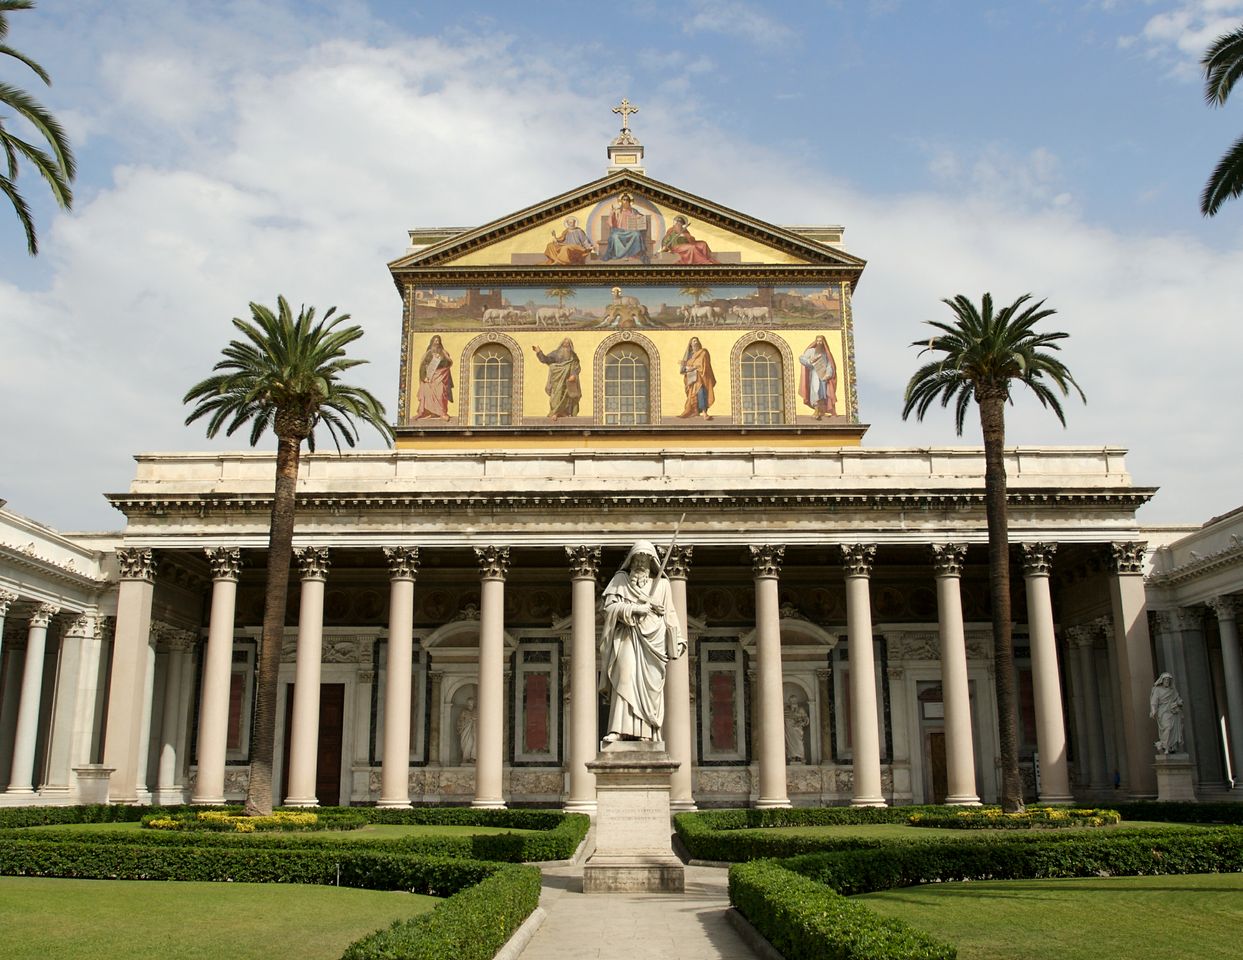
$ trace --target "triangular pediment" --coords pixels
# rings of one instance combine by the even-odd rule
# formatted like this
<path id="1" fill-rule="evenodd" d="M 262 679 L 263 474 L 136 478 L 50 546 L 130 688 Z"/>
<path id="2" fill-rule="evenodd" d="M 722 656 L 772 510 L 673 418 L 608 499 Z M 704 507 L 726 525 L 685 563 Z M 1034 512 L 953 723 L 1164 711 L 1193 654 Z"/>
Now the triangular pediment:
<path id="1" fill-rule="evenodd" d="M 866 262 L 831 245 L 757 219 L 633 172 L 615 173 L 479 227 L 425 238 L 424 246 L 388 264 L 394 275 L 433 268 L 458 269 L 562 268 L 571 273 L 586 268 L 643 268 L 653 266 L 693 269 L 756 267 L 828 267 L 856 277 Z"/>

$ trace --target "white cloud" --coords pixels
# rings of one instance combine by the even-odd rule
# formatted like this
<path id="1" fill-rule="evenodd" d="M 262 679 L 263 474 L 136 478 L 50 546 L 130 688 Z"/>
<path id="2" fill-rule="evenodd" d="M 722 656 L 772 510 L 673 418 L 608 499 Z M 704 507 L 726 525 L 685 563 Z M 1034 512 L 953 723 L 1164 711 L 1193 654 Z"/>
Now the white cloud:
<path id="1" fill-rule="evenodd" d="M 100 69 L 98 117 L 124 161 L 107 185 L 46 231 L 43 264 L 52 277 L 44 288 L 0 282 L 0 317 L 8 318 L 0 369 L 8 418 L 0 490 L 14 508 L 64 527 L 121 525 L 97 493 L 125 489 L 132 475 L 131 451 L 240 446 L 237 441 L 206 442 L 199 426 L 184 428 L 181 394 L 208 370 L 249 300 L 339 305 L 366 328 L 358 379 L 394 409 L 400 304 L 384 264 L 401 253 L 409 226 L 481 223 L 603 174 L 615 77 L 593 81 L 588 50 L 580 62 L 518 48 L 496 34 L 414 39 L 321 38 L 293 56 L 258 56 L 254 32 L 244 32 L 232 53 L 222 33 L 201 66 L 216 93 L 174 110 L 152 91 L 126 96 L 130 79 Z M 946 179 L 936 192 L 880 197 L 714 126 L 692 100 L 659 90 L 641 114 L 650 174 L 775 223 L 845 222 L 851 250 L 870 260 L 856 302 L 860 391 L 869 444 L 979 442 L 974 428 L 959 442 L 947 415 L 921 425 L 900 422 L 900 396 L 926 319 L 943 315 L 940 297 L 991 290 L 1003 302 L 1029 290 L 1060 310 L 1053 324 L 1072 333 L 1064 356 L 1087 390 L 1089 405 L 1070 404 L 1067 432 L 1029 398 L 1019 398 L 1009 418 L 1014 443 L 1128 444 L 1136 482 L 1166 486 L 1151 516 L 1197 520 L 1237 505 L 1236 452 L 1240 444 L 1234 365 L 1243 348 L 1243 325 L 1225 309 L 1237 300 L 1237 267 L 1243 244 L 1221 251 L 1157 231 L 1126 234 L 1085 222 L 1060 182 L 1058 158 L 1044 150 L 1018 156 L 1001 143 L 971 154 L 931 151 L 931 163 Z M 118 57 L 130 52 L 124 30 L 109 39 Z M 169 133 L 155 158 L 144 151 Z M 587 79 L 568 87 L 556 79 L 568 75 Z"/>
<path id="2" fill-rule="evenodd" d="M 1156 14 L 1149 18 L 1139 34 L 1119 38 L 1120 47 L 1130 48 L 1141 42 L 1147 54 L 1170 64 L 1175 75 L 1189 79 L 1201 76 L 1200 61 L 1207 47 L 1220 36 L 1238 28 L 1243 17 L 1243 0 L 1177 0 L 1172 9 Z"/>
<path id="3" fill-rule="evenodd" d="M 794 40 L 796 36 L 788 26 L 769 16 L 755 5 L 737 0 L 692 0 L 689 11 L 682 22 L 685 33 L 691 34 L 703 32 L 716 33 L 747 39 L 764 46 L 777 46 Z"/>

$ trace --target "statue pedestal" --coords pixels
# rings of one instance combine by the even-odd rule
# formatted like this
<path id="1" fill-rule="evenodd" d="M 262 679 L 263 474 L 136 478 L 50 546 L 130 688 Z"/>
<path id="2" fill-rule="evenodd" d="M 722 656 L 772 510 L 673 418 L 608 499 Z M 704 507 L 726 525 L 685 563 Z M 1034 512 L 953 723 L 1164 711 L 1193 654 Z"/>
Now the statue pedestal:
<path id="1" fill-rule="evenodd" d="M 1164 755 L 1159 754 L 1153 759 L 1157 778 L 1158 800 L 1162 802 L 1178 802 L 1196 801 L 1193 779 L 1193 765 L 1187 753 L 1173 753 Z"/>
<path id="2" fill-rule="evenodd" d="M 604 744 L 595 761 L 585 764 L 597 780 L 596 850 L 584 866 L 584 893 L 644 892 L 649 893 L 684 893 L 684 867 L 671 848 L 670 776 L 681 764 L 670 758 L 661 742 L 622 741 Z"/>

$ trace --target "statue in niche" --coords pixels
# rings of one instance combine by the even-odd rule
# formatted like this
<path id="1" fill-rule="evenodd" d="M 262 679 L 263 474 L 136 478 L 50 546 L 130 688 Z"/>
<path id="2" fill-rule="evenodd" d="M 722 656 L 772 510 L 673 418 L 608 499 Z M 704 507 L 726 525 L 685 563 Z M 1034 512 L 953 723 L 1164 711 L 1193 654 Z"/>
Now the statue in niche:
<path id="1" fill-rule="evenodd" d="M 667 663 L 685 654 L 687 643 L 673 604 L 670 580 L 662 574 L 664 567 L 652 543 L 643 539 L 635 544 L 603 593 L 604 619 L 600 653 L 602 690 L 608 694 L 609 702 L 606 741 L 633 740 L 660 741 L 664 714 L 664 686 Z"/>
<path id="2" fill-rule="evenodd" d="M 1172 675 L 1165 671 L 1155 681 L 1150 694 L 1150 717 L 1156 719 L 1158 731 L 1158 739 L 1153 743 L 1158 753 L 1166 755 L 1182 751 L 1183 742 L 1183 723 L 1182 712 L 1183 702 L 1174 685 Z"/>
<path id="3" fill-rule="evenodd" d="M 683 357 L 679 365 L 679 372 L 683 375 L 686 391 L 686 400 L 683 411 L 679 414 L 679 418 L 689 418 L 697 415 L 706 420 L 711 419 L 709 409 L 715 399 L 714 388 L 717 382 L 712 368 L 710 353 L 702 345 L 698 337 L 691 337 Z"/>
<path id="4" fill-rule="evenodd" d="M 459 712 L 456 724 L 456 731 L 459 738 L 461 764 L 474 763 L 476 759 L 476 724 L 475 697 L 468 697 Z"/>
<path id="5" fill-rule="evenodd" d="M 419 382 L 417 394 L 417 410 L 415 419 L 449 419 L 449 405 L 453 400 L 453 380 L 451 371 L 452 361 L 444 347 L 440 335 L 433 335 L 419 365 Z"/>
<path id="6" fill-rule="evenodd" d="M 792 694 L 787 697 L 784 713 L 784 726 L 786 757 L 788 762 L 804 763 L 806 761 L 804 732 L 809 725 L 809 716 L 807 711 L 800 703 L 797 697 Z"/>
<path id="7" fill-rule="evenodd" d="M 817 420 L 836 415 L 837 368 L 833 355 L 824 336 L 820 335 L 800 354 L 799 361 L 802 368 L 800 383 L 800 396 L 804 405 L 812 409 Z"/>
<path id="8" fill-rule="evenodd" d="M 582 393 L 579 379 L 581 365 L 571 339 L 565 337 L 556 349 L 547 354 L 533 344 L 532 349 L 539 361 L 549 367 L 545 391 L 549 398 L 549 408 L 548 419 L 554 421 L 563 417 L 577 416 Z"/>

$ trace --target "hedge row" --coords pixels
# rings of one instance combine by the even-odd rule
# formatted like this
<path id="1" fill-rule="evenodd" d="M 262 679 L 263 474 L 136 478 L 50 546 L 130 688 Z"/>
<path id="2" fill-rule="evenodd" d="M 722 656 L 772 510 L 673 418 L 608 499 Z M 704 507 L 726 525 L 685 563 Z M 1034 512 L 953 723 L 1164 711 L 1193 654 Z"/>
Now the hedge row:
<path id="1" fill-rule="evenodd" d="M 900 920 L 885 918 L 862 905 L 849 900 L 824 885 L 794 873 L 771 861 L 757 861 L 733 866 L 729 872 L 729 900 L 786 960 L 931 960 L 953 960 L 958 954 L 953 946 L 935 939 Z"/>
<path id="2" fill-rule="evenodd" d="M 541 875 L 536 867 L 356 850 L 347 847 L 321 850 L 225 846 L 100 843 L 14 839 L 0 845 L 0 875 L 109 879 L 301 883 L 385 890 L 404 890 L 449 898 L 430 912 L 369 935 L 352 944 L 343 956 L 349 960 L 429 960 L 446 957 L 477 960 L 493 957 L 538 904 Z"/>
<path id="3" fill-rule="evenodd" d="M 287 849 L 354 849 L 517 863 L 570 859 L 591 826 L 587 815 L 544 810 L 472 810 L 468 808 L 417 808 L 405 810 L 336 807 L 319 810 L 320 815 L 349 817 L 362 815 L 370 822 L 408 824 L 445 824 L 476 825 L 540 831 L 535 833 L 445 837 L 413 837 L 389 839 L 351 837 L 347 839 L 283 834 L 236 834 L 195 832 L 185 836 L 175 832 L 151 831 L 88 834 L 91 843 L 169 846 L 263 846 Z M 116 806 L 11 808 L 0 811 L 1 838 L 27 837 L 17 828 L 30 826 L 140 820 L 144 815 L 175 815 L 203 808 L 153 808 Z M 40 830 L 39 839 L 60 842 L 84 842 L 88 836 L 78 831 Z M 223 811 L 241 808 L 215 808 Z"/>
<path id="4" fill-rule="evenodd" d="M 1124 820 L 1235 825 L 1243 825 L 1243 802 L 1208 802 L 1204 803 L 1141 801 L 1133 801 L 1109 805 L 1120 813 Z"/>
<path id="5" fill-rule="evenodd" d="M 910 844 L 888 844 L 879 849 L 838 851 L 799 856 L 781 861 L 782 866 L 825 885 L 845 896 L 936 882 L 1231 872 L 1243 871 L 1243 831 L 1229 826 L 1216 829 L 1194 828 L 1065 835 L 951 839 Z"/>
<path id="6" fill-rule="evenodd" d="M 1121 816 L 1112 809 L 1066 807 L 1062 806 L 1030 806 L 1021 812 L 1007 813 L 996 807 L 981 807 L 960 809 L 952 813 L 915 813 L 910 815 L 909 822 L 911 826 L 969 830 L 1012 830 L 1057 829 L 1084 827 L 1100 827 L 1121 822 Z"/>

